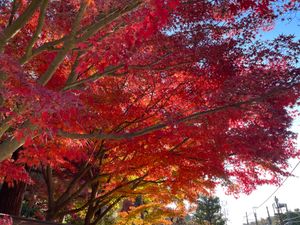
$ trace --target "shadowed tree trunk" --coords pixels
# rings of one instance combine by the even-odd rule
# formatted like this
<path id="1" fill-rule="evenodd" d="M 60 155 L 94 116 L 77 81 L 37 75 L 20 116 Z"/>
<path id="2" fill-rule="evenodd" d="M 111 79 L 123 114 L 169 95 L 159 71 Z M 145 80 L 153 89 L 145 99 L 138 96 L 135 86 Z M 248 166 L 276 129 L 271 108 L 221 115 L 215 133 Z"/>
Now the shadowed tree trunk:
<path id="1" fill-rule="evenodd" d="M 2 187 L 0 193 L 0 212 L 3 213 L 19 216 L 21 212 L 22 200 L 23 202 L 24 195 L 26 188 L 26 184 L 22 182 L 15 183 L 13 187 L 9 187 L 7 183 L 5 182 Z"/>
<path id="2" fill-rule="evenodd" d="M 24 195 L 26 190 L 27 184 L 22 182 L 14 182 L 14 184 L 12 187 L 7 184 L 9 183 L 4 182 L 1 188 L 0 193 L 0 213 L 4 213 L 12 215 L 20 216 L 21 212 L 22 202 L 24 198 Z M 18 157 L 18 154 L 19 150 L 13 154 L 12 157 L 15 161 Z"/>

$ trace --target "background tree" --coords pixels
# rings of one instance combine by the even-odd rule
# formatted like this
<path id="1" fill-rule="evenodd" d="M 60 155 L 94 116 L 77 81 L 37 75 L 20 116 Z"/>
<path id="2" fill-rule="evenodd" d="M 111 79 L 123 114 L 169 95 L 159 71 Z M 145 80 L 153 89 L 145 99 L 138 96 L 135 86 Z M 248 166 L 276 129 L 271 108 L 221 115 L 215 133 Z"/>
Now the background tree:
<path id="1" fill-rule="evenodd" d="M 223 213 L 222 215 L 220 201 L 218 197 L 210 196 L 202 196 L 198 199 L 198 203 L 196 211 L 193 215 L 194 216 L 194 220 L 197 224 L 204 225 L 225 225 L 226 223 L 226 218 L 224 218 Z"/>
<path id="2" fill-rule="evenodd" d="M 300 214 L 299 209 L 297 209 L 293 211 L 289 211 L 282 214 L 282 217 L 285 224 L 294 225 L 300 225 Z M 280 224 L 280 222 L 278 218 L 273 218 L 277 220 L 273 221 L 276 223 L 274 224 Z"/>

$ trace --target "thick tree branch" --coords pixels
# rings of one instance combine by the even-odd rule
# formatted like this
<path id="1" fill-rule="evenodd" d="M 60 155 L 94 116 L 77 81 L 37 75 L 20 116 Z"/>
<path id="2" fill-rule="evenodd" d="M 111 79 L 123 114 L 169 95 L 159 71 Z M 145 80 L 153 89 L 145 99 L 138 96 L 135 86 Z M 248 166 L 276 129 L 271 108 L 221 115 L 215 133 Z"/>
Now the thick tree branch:
<path id="1" fill-rule="evenodd" d="M 87 210 L 87 211 L 84 221 L 85 219 L 85 224 L 90 224 L 90 222 L 92 219 L 94 215 L 97 208 L 96 209 L 96 204 L 90 204 Z M 91 189 L 92 189 L 90 196 L 90 200 L 95 198 L 98 191 L 99 186 L 99 182 L 98 182 L 95 184 L 91 185 Z"/>
<path id="2" fill-rule="evenodd" d="M 57 51 L 57 48 L 55 46 L 63 43 L 67 40 L 68 36 L 65 36 L 61 38 L 56 40 L 45 43 L 39 47 L 36 48 L 32 50 L 32 54 L 28 56 L 25 62 L 22 62 L 23 64 L 30 60 L 33 57 L 38 55 L 44 51 L 53 51 L 53 50 Z"/>
<path id="3" fill-rule="evenodd" d="M 90 160 L 87 160 L 78 172 L 73 178 L 68 185 L 67 189 L 66 190 L 57 200 L 55 204 L 57 205 L 55 206 L 63 205 L 65 204 L 67 200 L 71 200 L 71 199 L 76 197 L 76 193 L 81 193 L 79 192 L 78 191 L 72 194 L 72 191 L 76 185 L 87 173 L 91 168 L 93 165 L 94 164 L 90 164 Z M 96 157 L 101 157 L 100 162 L 100 164 L 105 153 L 104 145 L 104 141 L 101 141 L 100 146 L 96 145 L 96 148 L 100 147 L 99 148 L 98 152 L 96 153 Z M 99 176 L 92 178 L 92 182 L 97 181 L 99 177 Z M 87 181 L 84 185 L 88 185 Z"/>
<path id="4" fill-rule="evenodd" d="M 8 139 L 4 141 L 0 144 L 0 162 L 11 157 L 11 156 L 14 152 L 15 151 L 24 144 L 27 138 L 27 137 L 25 134 L 24 136 L 17 139 L 17 138 Z M 26 128 L 31 131 L 35 130 L 37 127 L 29 122 L 30 121 L 28 121 L 23 124 L 23 128 Z M 34 136 L 31 136 L 31 138 L 34 138 Z"/>
<path id="5" fill-rule="evenodd" d="M 3 30 L 3 31 L 0 37 L 0 52 L 3 52 L 5 46 L 11 38 L 15 36 L 19 31 L 29 20 L 32 16 L 43 1 L 41 0 L 32 0 L 28 7 L 27 8 L 23 13 L 23 14 L 18 17 L 10 26 Z"/>
<path id="6" fill-rule="evenodd" d="M 9 123 L 13 118 L 13 116 L 11 115 L 7 117 L 2 121 L 0 128 L 0 138 L 3 136 L 6 131 L 10 128 L 11 124 Z"/>
<path id="7" fill-rule="evenodd" d="M 69 214 L 77 213 L 78 212 L 82 211 L 86 208 L 92 204 L 94 204 L 94 201 L 91 201 L 94 199 L 90 199 L 90 200 L 81 206 L 77 208 L 69 210 L 62 211 L 57 214 L 58 217 L 63 216 Z M 98 203 L 102 202 L 101 205 L 105 205 L 109 203 L 112 200 L 110 199 L 109 199 L 105 201 L 100 201 L 96 203 L 100 204 Z"/>
<path id="8" fill-rule="evenodd" d="M 45 178 L 47 186 L 48 198 L 48 208 L 51 209 L 52 209 L 54 201 L 54 192 L 53 181 L 52 168 L 49 167 L 51 166 L 47 166 L 45 170 Z"/>
<path id="9" fill-rule="evenodd" d="M 58 213 L 57 212 L 57 216 L 60 216 L 72 213 L 75 213 L 83 210 L 91 204 L 95 203 L 96 202 L 107 202 L 107 203 L 111 200 L 105 201 L 103 200 L 106 199 L 113 194 L 121 189 L 130 185 L 134 185 L 138 182 L 142 181 L 146 176 L 147 174 L 139 178 L 137 178 L 135 179 L 122 184 L 121 184 L 105 194 L 97 197 L 93 199 L 88 200 L 87 202 L 78 208 L 70 210 L 62 211 Z"/>
<path id="10" fill-rule="evenodd" d="M 91 225 L 97 225 L 100 220 L 111 210 L 114 206 L 122 200 L 125 196 L 121 196 L 119 197 L 108 206 L 102 213 L 98 216 L 97 217 Z"/>
<path id="11" fill-rule="evenodd" d="M 87 27 L 83 33 L 77 40 L 77 42 L 83 42 L 95 34 L 104 27 L 111 23 L 112 22 L 137 8 L 137 7 L 141 5 L 142 1 L 140 0 L 134 0 L 124 7 L 125 8 L 119 9 L 113 10 L 113 11 L 101 19 L 97 22 L 92 24 L 88 27 Z"/>
<path id="12" fill-rule="evenodd" d="M 76 19 L 73 25 L 71 33 L 65 41 L 63 47 L 54 60 L 53 60 L 48 69 L 38 80 L 38 84 L 46 85 L 51 78 L 58 67 L 62 62 L 69 51 L 74 47 L 75 43 L 83 42 L 95 34 L 104 27 L 117 19 L 122 16 L 138 7 L 141 3 L 141 1 L 136 0 L 133 1 L 125 7 L 121 9 L 117 9 L 112 12 L 106 16 L 98 22 L 87 27 L 86 31 L 78 38 L 75 37 L 78 30 L 81 19 L 84 13 L 87 6 L 87 2 L 83 1 L 80 9 Z"/>
<path id="13" fill-rule="evenodd" d="M 32 54 L 29 56 L 28 57 L 24 63 L 23 61 L 23 65 L 25 63 L 35 56 L 36 56 L 45 51 L 59 51 L 60 49 L 59 47 L 55 47 L 55 46 L 63 43 L 63 42 L 69 37 L 65 36 L 61 38 L 53 41 L 47 42 L 43 44 L 35 49 L 32 50 Z M 100 38 L 98 41 L 100 41 L 104 39 L 114 33 L 125 24 L 122 23 L 121 24 L 117 26 L 110 32 L 109 32 Z M 77 36 L 84 32 L 85 29 L 84 28 L 77 32 Z M 77 51 L 82 52 L 82 50 L 78 49 L 73 49 L 73 51 Z M 83 50 L 88 50 L 91 46 L 92 48 L 92 44 L 90 44 L 90 46 Z M 78 43 L 77 41 L 76 43 Z"/>
<path id="14" fill-rule="evenodd" d="M 83 51 L 79 51 L 77 55 L 76 56 L 75 60 L 72 66 L 71 71 L 66 82 L 66 85 L 64 86 L 70 85 L 70 84 L 75 82 L 77 80 L 78 76 L 77 72 L 76 74 L 76 69 L 79 64 L 79 60 L 81 56 L 83 53 Z"/>
<path id="15" fill-rule="evenodd" d="M 99 181 L 100 178 L 103 177 L 108 176 L 108 174 L 101 174 L 94 177 L 94 178 L 88 181 L 83 184 L 73 193 L 67 196 L 69 197 L 66 198 L 61 200 L 60 202 L 56 203 L 56 208 L 61 208 L 66 205 L 71 201 L 77 197 L 87 186 Z"/>
<path id="16" fill-rule="evenodd" d="M 20 60 L 20 64 L 24 64 L 32 54 L 32 51 L 33 47 L 42 31 L 42 30 L 44 23 L 46 12 L 47 7 L 49 2 L 49 0 L 44 0 L 40 8 L 40 13 L 38 21 L 38 24 L 36 30 L 31 39 L 27 47 L 24 55 Z"/>
<path id="17" fill-rule="evenodd" d="M 12 8 L 8 23 L 7 27 L 9 27 L 12 23 L 15 15 L 20 5 L 20 0 L 14 0 L 12 4 Z"/>
<path id="18" fill-rule="evenodd" d="M 72 49 L 75 43 L 75 36 L 79 28 L 81 19 L 82 19 L 86 10 L 88 5 L 87 1 L 83 0 L 82 0 L 80 8 L 78 13 L 73 24 L 70 34 L 64 42 L 64 44 L 61 50 L 57 55 L 53 61 L 51 63 L 47 70 L 37 81 L 41 85 L 45 86 L 52 77 L 56 70 L 63 61 L 68 52 Z"/>
<path id="19" fill-rule="evenodd" d="M 83 139 L 118 140 L 129 139 L 145 135 L 165 128 L 172 125 L 194 120 L 202 116 L 213 114 L 230 108 L 234 108 L 239 107 L 243 105 L 249 105 L 264 101 L 264 100 L 276 95 L 280 94 L 291 89 L 291 88 L 298 87 L 300 83 L 291 84 L 289 87 L 276 88 L 261 96 L 238 102 L 229 104 L 204 111 L 196 112 L 192 114 L 178 119 L 171 124 L 168 122 L 164 122 L 153 125 L 134 132 L 121 134 L 99 133 L 93 133 L 87 134 L 75 133 L 67 132 L 62 130 L 58 131 L 58 135 L 66 138 L 77 139 Z M 11 156 L 13 152 L 25 143 L 26 138 L 25 138 L 6 140 L 0 144 L 0 162 Z M 37 127 L 31 124 L 27 124 L 26 127 L 34 131 Z"/>

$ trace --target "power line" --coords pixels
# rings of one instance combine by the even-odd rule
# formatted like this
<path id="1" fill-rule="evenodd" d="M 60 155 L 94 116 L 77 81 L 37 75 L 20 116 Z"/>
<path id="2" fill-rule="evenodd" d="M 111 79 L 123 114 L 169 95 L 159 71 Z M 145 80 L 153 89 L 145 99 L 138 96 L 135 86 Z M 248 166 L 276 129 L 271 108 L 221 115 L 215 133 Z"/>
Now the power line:
<path id="1" fill-rule="evenodd" d="M 286 177 L 281 184 L 277 187 L 275 191 L 271 193 L 271 195 L 266 199 L 257 207 L 256 207 L 257 209 L 264 205 L 280 188 L 280 187 L 284 186 L 283 185 L 290 176 L 290 175 Z M 298 162 L 291 171 L 290 174 L 292 174 L 299 165 L 300 163 L 300 161 L 298 161 Z"/>
<path id="2" fill-rule="evenodd" d="M 263 201 L 258 207 L 254 207 L 257 209 L 264 205 L 280 188 L 280 187 L 284 186 L 283 185 L 290 176 L 300 164 L 300 159 L 298 162 L 291 171 L 289 176 L 286 177 L 283 181 L 276 189 L 276 190 L 272 192 L 270 196 Z M 252 213 L 250 213 L 250 216 L 254 215 L 253 211 Z M 249 215 L 249 214 L 247 215 L 248 217 Z"/>

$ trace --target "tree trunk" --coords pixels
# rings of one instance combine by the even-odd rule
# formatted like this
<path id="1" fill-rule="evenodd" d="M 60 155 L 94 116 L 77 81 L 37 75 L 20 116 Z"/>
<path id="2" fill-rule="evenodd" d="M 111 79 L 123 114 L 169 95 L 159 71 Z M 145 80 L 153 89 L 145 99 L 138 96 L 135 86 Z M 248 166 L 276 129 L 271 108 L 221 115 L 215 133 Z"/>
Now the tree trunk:
<path id="1" fill-rule="evenodd" d="M 27 186 L 27 184 L 22 182 L 14 182 L 14 183 L 13 187 L 9 187 L 8 183 L 4 182 L 1 188 L 0 189 L 0 213 L 4 213 L 12 215 L 19 216 L 21 215 L 22 201 L 23 203 L 24 196 Z M 18 149 L 17 151 L 13 153 L 12 158 L 12 159 L 17 160 L 18 156 L 18 154 L 21 149 Z"/>
<path id="2" fill-rule="evenodd" d="M 0 213 L 4 213 L 12 215 L 20 216 L 21 212 L 22 203 L 27 185 L 25 183 L 21 182 L 15 183 L 13 187 L 9 187 L 7 183 L 5 181 L 2 186 L 0 193 Z"/>

